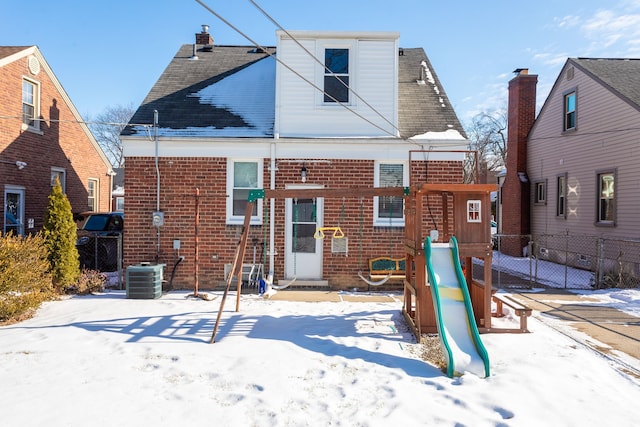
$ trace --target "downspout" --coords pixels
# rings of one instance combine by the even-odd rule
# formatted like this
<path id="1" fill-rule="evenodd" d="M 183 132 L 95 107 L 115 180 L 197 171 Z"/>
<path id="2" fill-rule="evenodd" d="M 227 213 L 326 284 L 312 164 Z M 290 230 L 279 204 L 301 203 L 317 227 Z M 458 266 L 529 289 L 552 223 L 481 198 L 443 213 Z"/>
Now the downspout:
<path id="1" fill-rule="evenodd" d="M 275 247 L 274 249 L 275 241 L 275 211 L 274 200 L 272 197 L 269 202 L 270 216 L 269 252 L 269 276 L 273 281 L 274 273 L 274 261 Z M 276 167 L 276 147 L 275 142 L 271 144 L 270 182 L 270 189 L 275 191 Z"/>
<path id="2" fill-rule="evenodd" d="M 155 166 L 157 178 L 156 186 L 157 190 L 156 199 L 156 212 L 160 212 L 160 174 L 158 161 L 159 155 L 158 128 L 158 110 L 154 110 L 154 131 L 155 153 Z M 157 242 L 156 263 L 160 262 L 159 261 L 160 253 L 160 228 L 158 225 L 157 230 Z"/>

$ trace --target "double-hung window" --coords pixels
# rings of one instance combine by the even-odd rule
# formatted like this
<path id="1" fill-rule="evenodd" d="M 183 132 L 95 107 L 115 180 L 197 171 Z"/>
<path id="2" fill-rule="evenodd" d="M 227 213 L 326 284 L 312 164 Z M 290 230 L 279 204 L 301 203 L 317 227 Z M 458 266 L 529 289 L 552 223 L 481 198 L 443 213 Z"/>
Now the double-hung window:
<path id="1" fill-rule="evenodd" d="M 227 224 L 243 224 L 245 213 L 247 206 L 249 194 L 251 190 L 263 188 L 263 167 L 261 161 L 251 160 L 229 160 L 227 170 L 227 189 L 229 197 L 227 199 Z M 254 205 L 251 220 L 251 224 L 261 224 L 262 199 L 258 199 Z"/>
<path id="2" fill-rule="evenodd" d="M 534 183 L 534 192 L 535 190 L 534 199 L 534 203 L 537 204 L 546 204 L 546 181 L 538 181 Z"/>
<path id="3" fill-rule="evenodd" d="M 610 171 L 605 171 L 597 173 L 597 187 L 598 191 L 597 200 L 597 210 L 596 223 L 599 225 L 615 225 L 616 215 L 615 181 L 615 170 Z"/>
<path id="4" fill-rule="evenodd" d="M 326 48 L 324 51 L 324 63 L 325 67 L 324 74 L 324 103 L 334 103 L 338 102 L 345 103 L 349 103 L 349 86 L 350 82 L 349 67 L 349 49 L 345 48 Z"/>
<path id="5" fill-rule="evenodd" d="M 97 179 L 91 178 L 88 181 L 88 210 L 94 212 L 98 211 L 99 202 L 98 198 L 99 192 L 99 183 Z"/>
<path id="6" fill-rule="evenodd" d="M 399 196 L 378 196 L 374 198 L 374 226 L 404 226 L 404 209 L 403 198 Z M 375 167 L 374 180 L 374 187 L 402 187 L 407 185 L 408 179 L 408 171 L 405 163 L 388 163 L 378 162 Z"/>
<path id="7" fill-rule="evenodd" d="M 53 187 L 55 184 L 56 178 L 59 180 L 61 188 L 63 193 L 66 193 L 66 170 L 62 168 L 52 167 L 51 170 L 51 186 Z"/>
<path id="8" fill-rule="evenodd" d="M 572 91 L 564 95 L 564 125 L 563 129 L 564 131 L 576 129 L 576 92 Z"/>
<path id="9" fill-rule="evenodd" d="M 561 175 L 557 176 L 556 191 L 556 216 L 562 218 L 566 219 L 567 215 L 566 213 L 567 203 L 567 177 L 565 173 Z"/>
<path id="10" fill-rule="evenodd" d="M 22 79 L 22 116 L 23 124 L 29 128 L 36 129 L 40 128 L 38 119 L 39 115 L 39 85 L 34 81 L 26 79 Z"/>

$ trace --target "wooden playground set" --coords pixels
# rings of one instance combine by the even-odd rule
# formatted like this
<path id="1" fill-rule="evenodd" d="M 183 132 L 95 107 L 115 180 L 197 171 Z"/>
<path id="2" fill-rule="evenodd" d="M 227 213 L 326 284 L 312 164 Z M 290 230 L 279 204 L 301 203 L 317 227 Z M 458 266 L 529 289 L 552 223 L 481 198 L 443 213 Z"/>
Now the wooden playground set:
<path id="1" fill-rule="evenodd" d="M 492 286 L 492 259 L 493 253 L 490 228 L 491 210 L 490 194 L 498 189 L 492 184 L 422 184 L 411 187 L 358 187 L 335 189 L 300 189 L 254 190 L 250 192 L 242 230 L 224 292 L 210 342 L 214 344 L 225 302 L 232 282 L 237 277 L 237 288 L 236 311 L 240 309 L 242 265 L 245 256 L 253 207 L 258 199 L 360 197 L 391 196 L 404 198 L 405 213 L 404 260 L 398 259 L 393 260 L 395 267 L 375 270 L 370 259 L 370 280 L 377 279 L 382 281 L 393 276 L 404 280 L 404 300 L 403 313 L 419 343 L 423 334 L 438 333 L 438 315 L 429 283 L 424 246 L 425 240 L 447 242 L 455 236 L 460 257 L 465 267 L 463 272 L 477 330 L 481 333 L 496 332 L 527 332 L 526 319 L 532 312 L 517 302 L 496 294 Z M 509 305 L 520 318 L 520 328 L 492 328 L 492 300 L 500 310 L 493 315 L 500 316 L 503 305 Z M 426 211 L 437 200 L 442 213 L 442 226 L 440 230 L 430 230 L 423 220 Z M 339 227 L 324 227 L 316 232 L 318 239 L 327 234 L 340 238 L 343 234 Z M 482 279 L 473 279 L 473 258 L 482 260 Z"/>

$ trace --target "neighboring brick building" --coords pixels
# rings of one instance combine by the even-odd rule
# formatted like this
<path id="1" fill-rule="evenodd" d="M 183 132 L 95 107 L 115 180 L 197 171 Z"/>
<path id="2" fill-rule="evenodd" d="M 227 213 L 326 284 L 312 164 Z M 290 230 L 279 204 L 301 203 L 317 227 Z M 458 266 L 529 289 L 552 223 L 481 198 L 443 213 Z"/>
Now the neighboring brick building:
<path id="1" fill-rule="evenodd" d="M 0 179 L 3 214 L 2 232 L 14 231 L 20 234 L 38 232 L 42 227 L 52 183 L 58 177 L 71 203 L 74 214 L 91 210 L 108 210 L 110 205 L 111 177 L 112 167 L 39 50 L 36 46 L 0 46 Z"/>
<path id="2" fill-rule="evenodd" d="M 127 165 L 125 175 L 127 230 L 124 239 L 125 266 L 147 261 L 167 264 L 168 273 L 182 255 L 186 258 L 175 270 L 173 287 L 189 288 L 197 279 L 201 288 L 215 287 L 225 280 L 225 265 L 231 265 L 239 238 L 248 194 L 250 189 L 345 189 L 345 197 L 259 200 L 252 219 L 246 262 L 257 261 L 281 284 L 294 279 L 303 284 L 325 283 L 334 288 L 367 287 L 356 275 L 367 268 L 367 259 L 378 256 L 404 257 L 404 212 L 401 198 L 362 198 L 348 191 L 354 187 L 406 186 L 422 183 L 462 183 L 462 151 L 469 145 L 461 125 L 423 49 L 398 47 L 399 33 L 378 32 L 277 32 L 277 47 L 216 46 L 206 27 L 196 37 L 196 43 L 182 46 L 137 111 L 121 136 Z M 429 202 L 423 222 L 426 230 L 443 227 L 441 201 L 435 198 Z M 346 238 L 313 238 L 318 227 L 340 226 Z M 154 211 L 161 222 L 160 227 L 153 224 Z"/>

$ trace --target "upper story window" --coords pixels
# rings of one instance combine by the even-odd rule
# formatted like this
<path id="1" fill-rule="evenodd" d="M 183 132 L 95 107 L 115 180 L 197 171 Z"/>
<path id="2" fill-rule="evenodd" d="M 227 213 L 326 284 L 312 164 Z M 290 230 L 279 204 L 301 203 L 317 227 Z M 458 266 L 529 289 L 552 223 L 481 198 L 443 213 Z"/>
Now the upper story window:
<path id="1" fill-rule="evenodd" d="M 251 190 L 263 188 L 263 171 L 262 162 L 247 160 L 239 161 L 229 160 L 227 170 L 227 191 L 230 197 L 227 198 L 227 224 L 243 224 L 249 193 Z M 262 199 L 258 199 L 256 204 L 254 204 L 251 220 L 251 224 L 260 224 L 261 219 L 262 205 Z"/>
<path id="2" fill-rule="evenodd" d="M 557 183 L 556 187 L 557 192 L 556 201 L 556 216 L 566 219 L 567 187 L 567 179 L 566 174 L 557 176 Z"/>
<path id="3" fill-rule="evenodd" d="M 348 87 L 350 83 L 349 68 L 349 49 L 343 48 L 326 48 L 324 52 L 325 54 L 324 62 L 325 66 L 324 75 L 324 103 L 333 103 L 338 102 L 345 103 L 349 103 L 349 91 Z"/>
<path id="4" fill-rule="evenodd" d="M 378 196 L 374 198 L 374 226 L 404 226 L 404 201 L 402 197 L 394 196 Z M 408 181 L 408 172 L 405 163 L 376 163 L 376 167 L 374 175 L 374 187 L 399 187 L 406 186 Z"/>
<path id="5" fill-rule="evenodd" d="M 576 93 L 577 92 L 573 91 L 564 95 L 564 126 L 563 130 L 571 130 L 576 128 Z"/>
<path id="6" fill-rule="evenodd" d="M 56 178 L 59 180 L 61 188 L 63 193 L 66 193 L 66 173 L 65 169 L 61 168 L 52 167 L 51 170 L 51 186 L 53 187 L 55 184 Z"/>
<path id="7" fill-rule="evenodd" d="M 90 178 L 88 181 L 88 211 L 97 212 L 98 210 L 99 202 L 98 198 L 99 192 L 99 183 L 97 179 Z"/>
<path id="8" fill-rule="evenodd" d="M 596 222 L 600 225 L 615 225 L 616 215 L 616 201 L 614 187 L 615 189 L 615 171 L 605 171 L 597 174 L 597 184 L 598 192 L 597 199 L 598 203 L 597 208 L 597 215 Z"/>
<path id="9" fill-rule="evenodd" d="M 22 84 L 22 110 L 23 124 L 32 129 L 39 129 L 40 126 L 38 118 L 40 113 L 39 98 L 39 87 L 38 83 L 27 79 L 23 79 Z"/>

